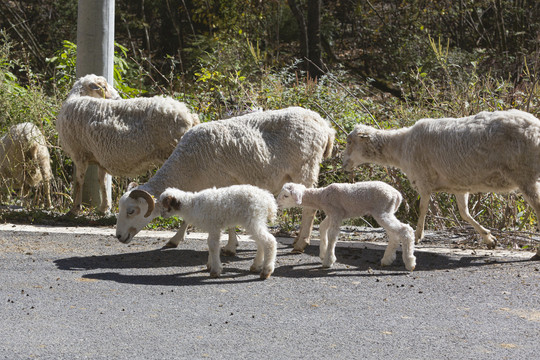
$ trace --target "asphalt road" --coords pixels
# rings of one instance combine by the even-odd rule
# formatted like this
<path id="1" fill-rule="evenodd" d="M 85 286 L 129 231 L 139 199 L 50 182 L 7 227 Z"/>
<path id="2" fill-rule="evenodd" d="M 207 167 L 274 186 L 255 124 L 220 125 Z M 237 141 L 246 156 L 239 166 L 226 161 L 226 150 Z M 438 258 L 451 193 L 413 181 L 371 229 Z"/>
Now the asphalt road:
<path id="1" fill-rule="evenodd" d="M 213 280 L 205 270 L 207 251 L 203 235 L 193 233 L 176 249 L 160 250 L 171 232 L 146 232 L 138 235 L 130 245 L 121 244 L 113 237 L 113 228 L 50 228 L 3 224 L 0 229 L 0 359 L 7 359 L 402 359 L 537 359 L 540 352 L 540 261 L 527 261 L 534 253 L 500 251 L 482 251 L 451 249 L 445 244 L 418 247 L 417 268 L 413 273 L 406 272 L 400 257 L 392 267 L 381 268 L 378 263 L 384 252 L 384 243 L 344 242 L 336 250 L 338 261 L 331 270 L 321 269 L 317 246 L 309 246 L 305 254 L 291 254 L 290 239 L 279 239 L 277 268 L 271 278 L 263 282 L 248 270 L 256 251 L 253 241 L 241 241 L 237 257 L 224 258 L 224 275 Z"/>

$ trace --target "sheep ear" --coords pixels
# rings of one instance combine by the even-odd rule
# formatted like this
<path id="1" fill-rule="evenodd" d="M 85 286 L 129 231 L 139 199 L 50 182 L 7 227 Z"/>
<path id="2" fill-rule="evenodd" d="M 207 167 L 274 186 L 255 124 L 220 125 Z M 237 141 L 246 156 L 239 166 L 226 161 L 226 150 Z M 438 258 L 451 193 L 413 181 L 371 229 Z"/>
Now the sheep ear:
<path id="1" fill-rule="evenodd" d="M 367 139 L 370 137 L 368 133 L 363 133 L 364 132 L 360 133 L 357 133 L 357 136 L 358 138 Z"/>
<path id="2" fill-rule="evenodd" d="M 290 192 L 291 195 L 297 205 L 301 205 L 302 203 L 302 193 L 295 189 L 291 189 Z"/>
<path id="3" fill-rule="evenodd" d="M 135 182 L 130 182 L 132 183 L 129 183 L 127 191 L 130 191 L 137 187 L 139 185 Z"/>
<path id="4" fill-rule="evenodd" d="M 162 205 L 167 211 L 171 211 L 171 208 L 176 210 L 180 210 L 181 206 L 181 203 L 175 197 L 171 196 L 167 196 L 162 199 Z"/>

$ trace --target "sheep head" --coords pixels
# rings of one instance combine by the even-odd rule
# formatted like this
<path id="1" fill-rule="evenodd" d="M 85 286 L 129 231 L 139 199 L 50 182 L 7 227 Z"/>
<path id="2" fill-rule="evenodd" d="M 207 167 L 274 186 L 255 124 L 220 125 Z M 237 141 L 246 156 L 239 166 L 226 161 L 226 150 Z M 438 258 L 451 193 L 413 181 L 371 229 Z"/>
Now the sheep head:
<path id="1" fill-rule="evenodd" d="M 107 81 L 105 77 L 99 76 L 92 74 L 90 74 L 80 78 L 74 85 L 73 89 L 70 93 L 71 96 L 75 91 L 77 96 L 88 96 L 97 98 L 110 99 L 119 99 L 120 97 L 118 93 Z"/>
<path id="2" fill-rule="evenodd" d="M 164 217 L 168 217 L 180 211 L 182 207 L 182 201 L 180 197 L 182 193 L 180 190 L 172 188 L 168 188 L 161 194 L 159 202 L 162 206 L 161 215 Z"/>
<path id="3" fill-rule="evenodd" d="M 347 143 L 343 158 L 343 169 L 346 171 L 352 171 L 353 168 L 364 163 L 371 162 L 375 162 L 376 158 L 380 152 L 380 146 L 378 146 L 374 135 L 376 134 L 377 130 L 371 127 L 364 125 L 357 125 L 353 131 L 347 135 Z"/>
<path id="4" fill-rule="evenodd" d="M 134 189 L 132 190 L 128 190 L 121 198 L 119 202 L 119 212 L 117 217 L 116 232 L 116 236 L 122 243 L 129 243 L 136 234 L 154 218 L 158 216 L 155 211 L 155 202 L 150 193 L 140 189 Z"/>
<path id="5" fill-rule="evenodd" d="M 304 185 L 300 184 L 290 183 L 286 183 L 282 188 L 277 198 L 277 202 L 280 209 L 294 207 L 298 206 L 302 204 L 302 200 L 303 194 L 306 188 Z"/>

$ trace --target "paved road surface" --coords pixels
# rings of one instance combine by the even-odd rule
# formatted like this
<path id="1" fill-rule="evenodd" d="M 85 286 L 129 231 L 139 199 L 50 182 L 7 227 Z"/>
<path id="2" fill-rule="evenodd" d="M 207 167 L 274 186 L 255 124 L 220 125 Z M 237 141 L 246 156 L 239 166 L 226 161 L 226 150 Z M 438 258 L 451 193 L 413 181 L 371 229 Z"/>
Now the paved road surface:
<path id="1" fill-rule="evenodd" d="M 392 267 L 382 268 L 377 264 L 384 251 L 384 243 L 345 242 L 337 250 L 338 263 L 330 270 L 321 269 L 316 246 L 310 246 L 304 254 L 290 254 L 291 239 L 279 239 L 277 268 L 270 280 L 262 281 L 248 271 L 256 249 L 253 242 L 241 241 L 237 257 L 224 258 L 224 275 L 212 280 L 205 271 L 207 252 L 203 235 L 192 233 L 178 249 L 160 250 L 171 232 L 143 232 L 128 246 L 117 242 L 111 228 L 53 228 L 3 224 L 0 229 L 0 359 L 402 359 L 537 359 L 540 352 L 540 262 L 527 260 L 533 253 L 493 251 L 450 250 L 447 245 L 420 246 L 416 253 L 418 266 L 413 273 L 406 272 L 400 258 Z"/>

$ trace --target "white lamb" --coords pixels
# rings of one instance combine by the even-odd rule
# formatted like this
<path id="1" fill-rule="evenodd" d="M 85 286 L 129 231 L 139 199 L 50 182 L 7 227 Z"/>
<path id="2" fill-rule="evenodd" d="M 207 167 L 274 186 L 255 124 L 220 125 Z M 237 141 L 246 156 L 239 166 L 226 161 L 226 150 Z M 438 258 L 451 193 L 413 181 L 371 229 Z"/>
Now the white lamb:
<path id="1" fill-rule="evenodd" d="M 29 189 L 29 187 L 36 187 L 42 182 L 43 193 L 46 207 L 51 207 L 50 188 L 50 182 L 52 175 L 50 160 L 50 155 L 47 147 L 45 138 L 37 126 L 31 123 L 20 123 L 9 128 L 8 132 L 0 138 L 0 176 L 8 185 L 14 189 L 20 189 L 23 196 Z"/>
<path id="2" fill-rule="evenodd" d="M 257 247 L 256 255 L 250 271 L 259 272 L 261 279 L 267 279 L 274 271 L 277 247 L 275 238 L 267 229 L 267 220 L 274 221 L 277 210 L 277 206 L 273 195 L 267 191 L 250 185 L 234 185 L 229 187 L 207 189 L 196 193 L 186 192 L 173 188 L 169 188 L 160 195 L 161 212 L 162 216 L 169 217 L 173 215 L 180 216 L 186 221 L 207 232 L 208 236 L 209 255 L 207 264 L 211 277 L 218 277 L 222 271 L 222 265 L 220 261 L 220 233 L 223 228 L 239 225 L 243 227 L 255 240 Z"/>
<path id="3" fill-rule="evenodd" d="M 274 194 L 279 193 L 283 184 L 290 181 L 301 183 L 311 188 L 317 181 L 321 160 L 331 154 L 335 132 L 328 122 L 312 111 L 297 107 L 286 109 L 253 113 L 225 120 L 204 123 L 193 128 L 184 135 L 173 153 L 158 171 L 147 183 L 136 188 L 140 191 L 136 194 L 132 192 L 133 186 L 120 198 L 116 234 L 117 238 L 123 242 L 128 241 L 154 218 L 160 215 L 160 206 L 148 214 L 147 210 L 155 206 L 151 196 L 159 196 L 167 187 L 173 187 L 188 191 L 198 191 L 213 187 L 224 187 L 239 184 L 251 184 L 267 190 Z M 309 240 L 316 209 L 304 208 L 302 216 L 302 222 L 295 248 L 302 251 Z M 176 247 L 184 238 L 186 229 L 189 223 L 185 221 L 175 236 L 167 242 L 166 247 Z M 229 233 L 229 242 L 223 251 L 227 254 L 234 254 L 236 250 L 236 240 L 233 228 Z M 148 196 L 139 197 L 143 190 Z M 135 216 L 126 211 L 136 211 Z"/>
<path id="4" fill-rule="evenodd" d="M 79 79 L 74 85 L 59 113 L 56 125 L 61 146 L 72 159 L 75 166 L 74 200 L 71 212 L 76 215 L 80 210 L 82 198 L 82 188 L 86 171 L 89 164 L 97 164 L 102 200 L 99 211 L 106 212 L 111 206 L 106 195 L 105 178 L 106 173 L 116 176 L 137 176 L 163 163 L 173 151 L 176 145 L 185 132 L 199 122 L 198 116 L 190 113 L 184 104 L 171 98 L 157 96 L 149 98 L 120 99 L 115 89 L 107 83 L 105 78 L 94 75 L 88 75 Z"/>
<path id="5" fill-rule="evenodd" d="M 352 184 L 335 183 L 323 188 L 316 188 L 308 189 L 301 184 L 289 183 L 285 184 L 278 196 L 277 200 L 279 208 L 287 208 L 299 206 L 320 209 L 325 212 L 326 218 L 320 223 L 320 244 L 319 249 L 323 267 L 330 267 L 336 262 L 335 247 L 340 230 L 340 225 L 344 219 L 369 215 L 373 217 L 387 232 L 389 241 L 381 262 L 383 266 L 391 265 L 396 257 L 396 252 L 401 240 L 402 248 L 402 258 L 407 270 L 413 271 L 416 265 L 416 259 L 414 255 L 414 231 L 409 225 L 402 223 L 394 216 L 401 203 L 403 197 L 396 189 L 385 183 L 378 181 L 369 181 Z"/>
<path id="6" fill-rule="evenodd" d="M 540 120 L 528 113 L 516 110 L 508 111 L 482 112 L 477 115 L 461 118 L 425 119 L 417 121 L 412 127 L 393 130 L 380 130 L 364 125 L 357 125 L 347 138 L 347 146 L 344 156 L 344 170 L 352 170 L 354 166 L 365 163 L 373 163 L 398 167 L 404 172 L 420 194 L 420 209 L 416 235 L 417 242 L 423 238 L 425 217 L 427 212 L 431 193 L 441 191 L 455 194 L 460 215 L 478 231 L 489 248 L 495 247 L 495 239 L 487 229 L 483 227 L 470 216 L 467 203 L 469 192 L 505 192 L 519 189 L 539 217 L 540 211 L 540 187 L 537 181 L 540 176 Z"/>

